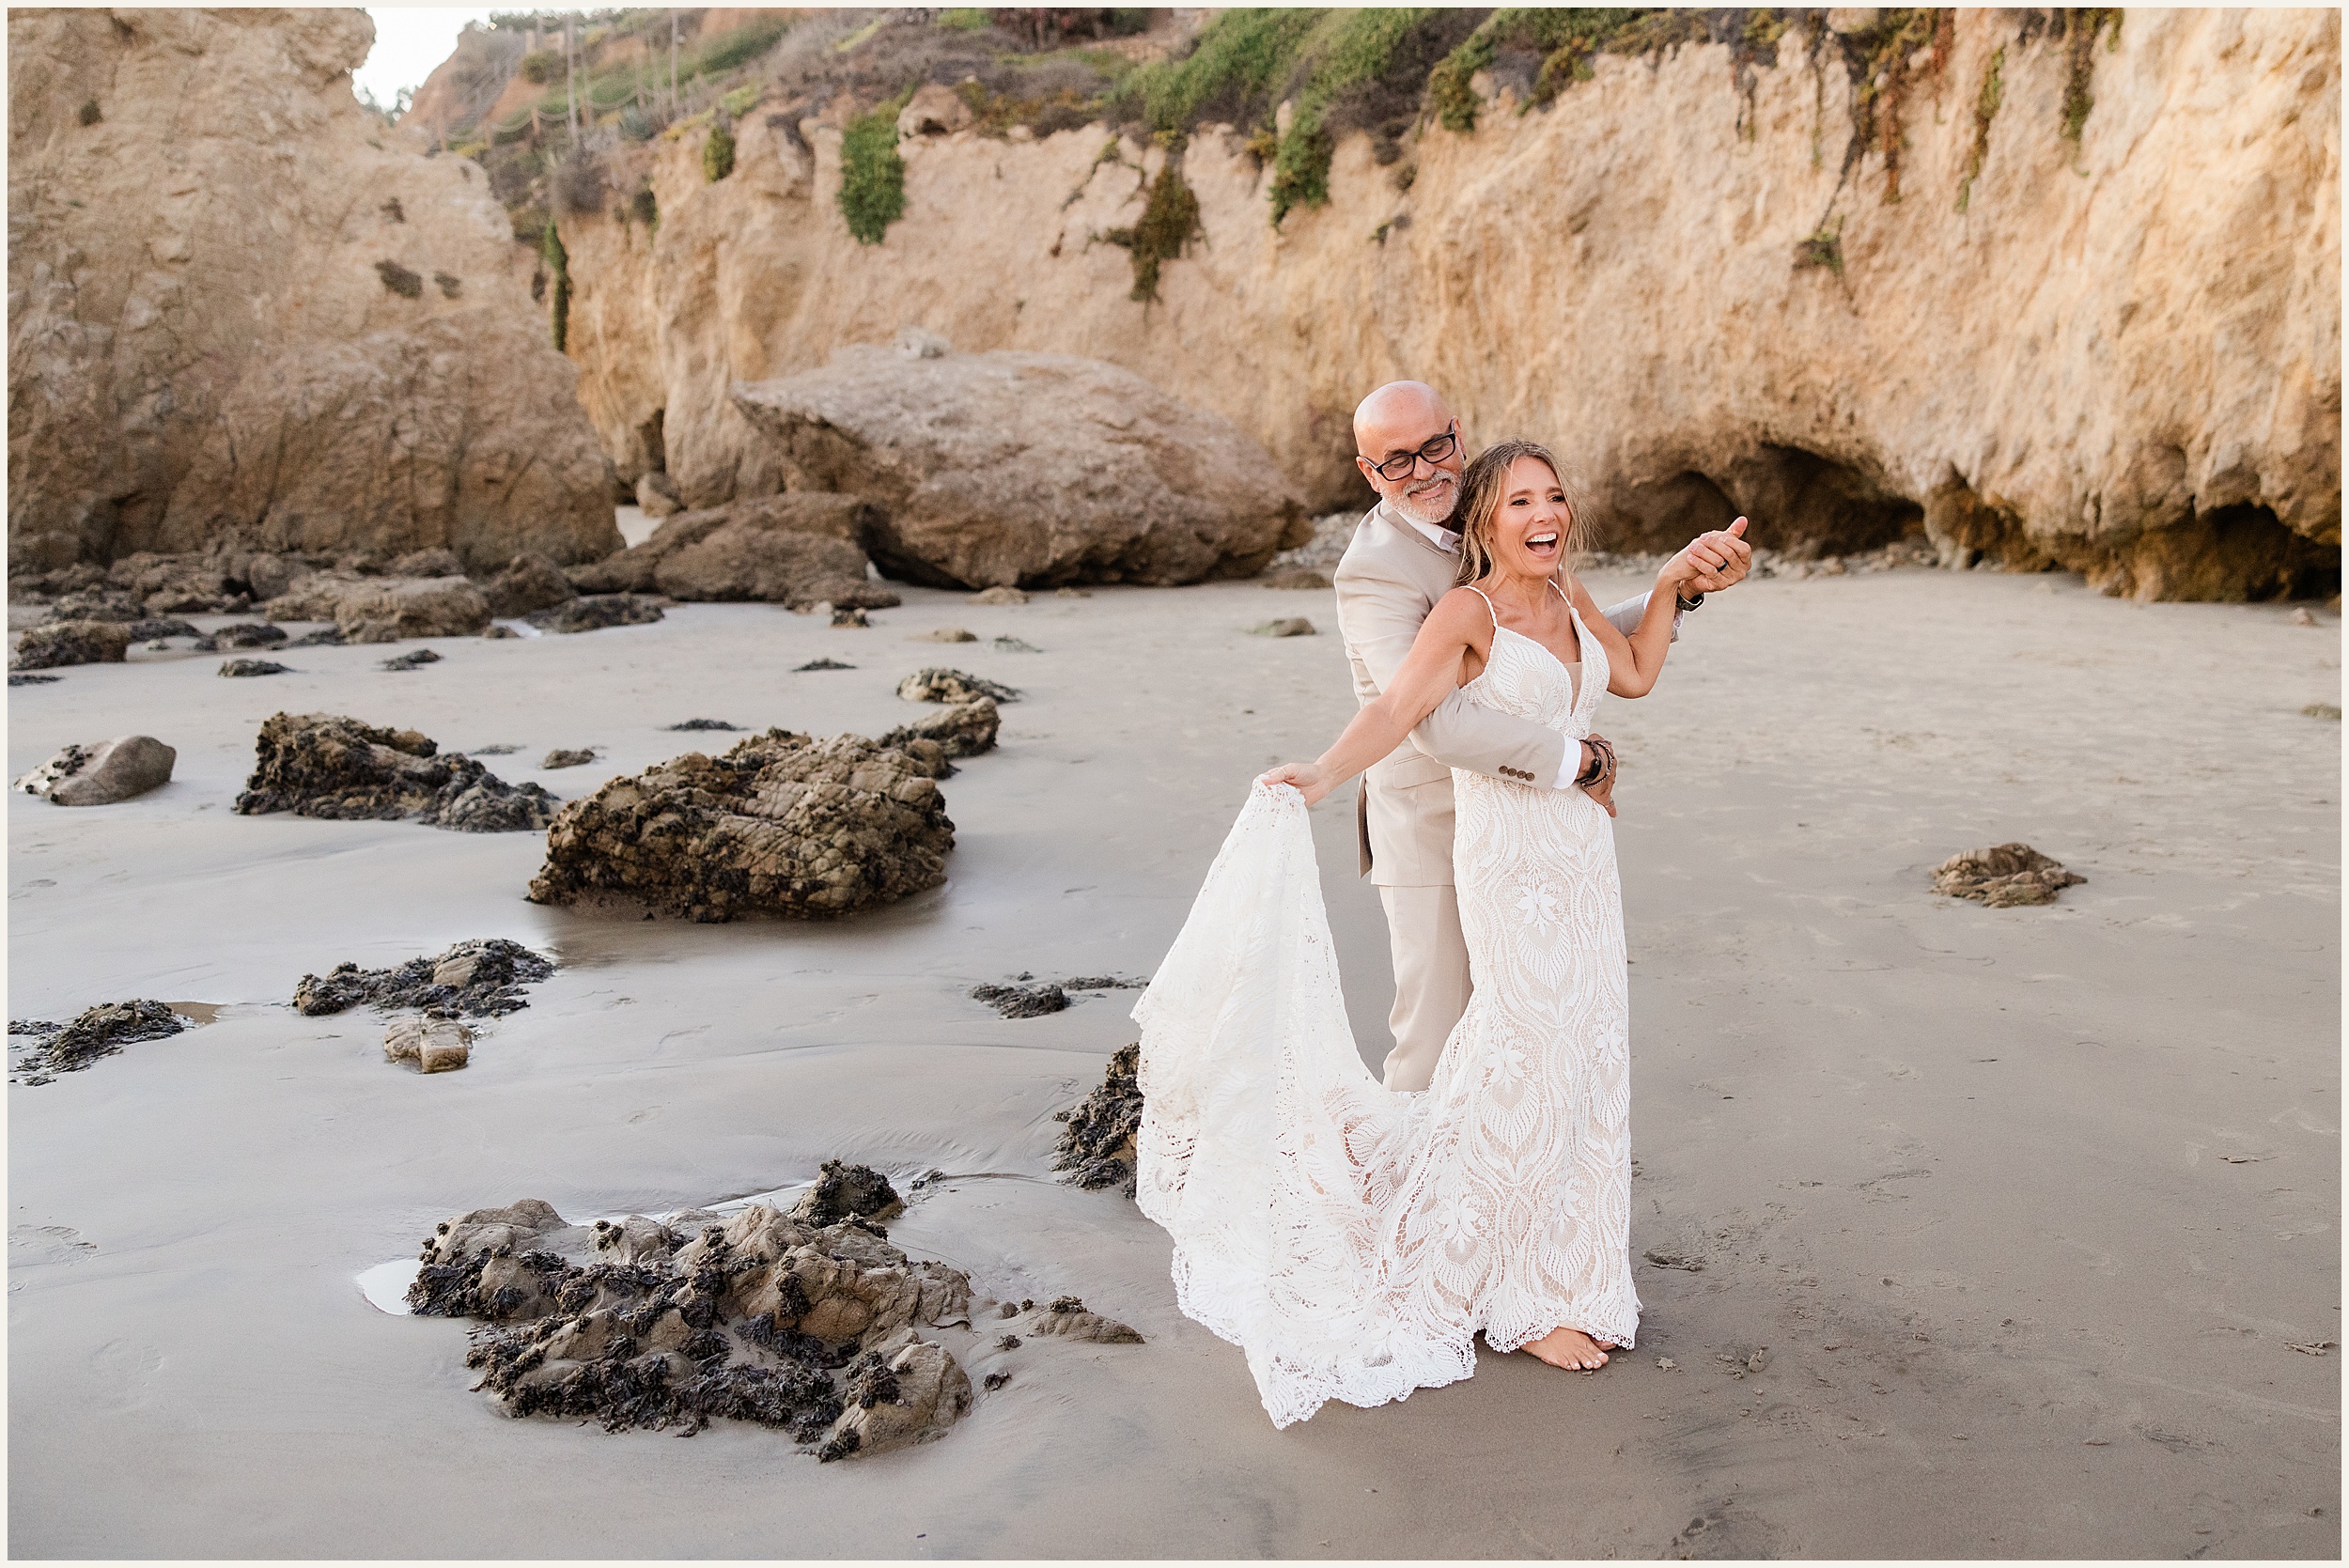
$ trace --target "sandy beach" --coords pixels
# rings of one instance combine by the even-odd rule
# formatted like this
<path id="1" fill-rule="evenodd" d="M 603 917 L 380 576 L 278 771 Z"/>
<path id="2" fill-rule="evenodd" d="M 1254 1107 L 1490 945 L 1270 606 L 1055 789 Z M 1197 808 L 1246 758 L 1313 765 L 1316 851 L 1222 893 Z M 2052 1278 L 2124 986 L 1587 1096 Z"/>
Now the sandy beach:
<path id="1" fill-rule="evenodd" d="M 1055 1017 L 1005 1021 L 966 993 L 1016 975 L 1149 974 L 1259 768 L 1321 749 L 1352 708 L 1330 595 L 1227 583 L 986 606 L 922 588 L 858 630 L 765 605 L 686 604 L 657 625 L 567 636 L 278 651 L 295 675 L 216 679 L 221 655 L 144 654 L 9 693 L 11 777 L 70 742 L 146 732 L 179 749 L 175 781 L 134 802 L 75 811 L 9 797 L 9 1016 L 54 1019 L 133 996 L 217 1006 L 216 1021 L 9 1095 L 9 1546 L 17 1556 L 2339 1557 L 2341 726 L 2301 709 L 2341 701 L 2341 620 L 2276 605 L 2142 604 L 2094 596 L 2072 577 L 1920 571 L 1745 584 L 1693 615 L 1655 696 L 1601 709 L 1625 763 L 1617 798 L 1633 982 L 1634 1254 L 1645 1315 L 1638 1348 L 1590 1378 L 1487 1354 L 1472 1381 L 1274 1432 L 1237 1352 L 1175 1313 L 1164 1237 L 1124 1199 L 1051 1178 L 1055 1121 L 1129 1039 L 1132 992 L 1087 995 Z M 1013 1374 L 939 1443 L 820 1467 L 775 1432 L 723 1422 L 692 1438 L 504 1418 L 469 1388 L 463 1323 L 380 1312 L 356 1282 L 456 1212 L 536 1196 L 573 1218 L 676 1210 L 808 1180 L 826 1157 L 947 1174 L 890 1233 L 1001 1297 L 1077 1294 L 1149 1342 L 968 1351 L 968 1371 Z M 941 784 L 957 836 L 945 888 L 848 923 L 695 924 L 527 904 L 542 837 L 232 814 L 261 721 L 283 708 L 412 727 L 568 799 L 709 740 L 661 728 L 691 718 L 872 736 L 908 719 L 897 680 L 940 663 L 1015 685 L 999 748 Z M 288 1004 L 303 973 L 392 963 L 478 937 L 510 937 L 559 960 L 525 1010 L 487 1025 L 465 1071 L 425 1078 L 385 1063 L 372 1014 L 304 1018 Z M 1389 976 L 1377 898 L 1354 874 L 1351 788 L 1316 812 L 1324 886 L 1365 1057 L 1382 1055 Z M 1953 851 L 2021 839 L 2088 877 L 2051 908 L 1990 909 L 1933 895 L 1930 870 Z M 1298 613 L 1322 634 L 1275 641 L 1246 629 Z M 540 771 L 548 749 L 593 747 L 593 767 Z M 443 660 L 397 675 L 377 663 L 416 644 Z M 951 624 L 980 643 L 909 642 Z"/>

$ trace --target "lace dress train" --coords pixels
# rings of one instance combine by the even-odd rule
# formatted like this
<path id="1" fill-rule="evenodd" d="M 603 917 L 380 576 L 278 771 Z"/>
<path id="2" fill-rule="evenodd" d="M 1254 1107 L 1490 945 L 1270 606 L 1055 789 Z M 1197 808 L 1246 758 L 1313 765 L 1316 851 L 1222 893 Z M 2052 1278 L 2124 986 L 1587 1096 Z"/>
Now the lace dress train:
<path id="1" fill-rule="evenodd" d="M 1361 1062 L 1346 1013 L 1302 798 L 1290 788 L 1256 786 L 1212 865 L 1186 924 L 1133 1014 L 1142 1025 L 1139 1205 L 1174 1239 L 1174 1273 L 1181 1311 L 1243 1350 L 1275 1425 L 1306 1419 L 1330 1398 L 1367 1407 L 1471 1375 L 1476 1333 L 1504 1352 L 1564 1325 L 1620 1346 L 1632 1344 L 1640 1311 L 1629 1270 L 1627 1002 L 1620 896 L 1610 818 L 1587 796 L 1456 771 L 1455 877 L 1474 989 L 1424 1094 L 1388 1092 Z M 1607 679 L 1603 649 L 1587 634 L 1584 687 L 1540 644 L 1499 627 L 1486 671 L 1468 688 L 1471 700 L 1582 736 Z"/>

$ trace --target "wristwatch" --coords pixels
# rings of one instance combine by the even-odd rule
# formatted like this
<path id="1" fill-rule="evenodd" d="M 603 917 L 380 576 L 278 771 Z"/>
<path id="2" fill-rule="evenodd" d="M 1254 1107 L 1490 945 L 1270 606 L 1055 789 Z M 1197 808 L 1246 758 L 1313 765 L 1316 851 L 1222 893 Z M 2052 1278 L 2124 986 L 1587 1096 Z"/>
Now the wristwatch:
<path id="1" fill-rule="evenodd" d="M 1679 594 L 1676 590 L 1676 609 L 1682 613 L 1692 612 L 1700 607 L 1703 601 L 1704 596 L 1701 593 L 1692 598 Z"/>

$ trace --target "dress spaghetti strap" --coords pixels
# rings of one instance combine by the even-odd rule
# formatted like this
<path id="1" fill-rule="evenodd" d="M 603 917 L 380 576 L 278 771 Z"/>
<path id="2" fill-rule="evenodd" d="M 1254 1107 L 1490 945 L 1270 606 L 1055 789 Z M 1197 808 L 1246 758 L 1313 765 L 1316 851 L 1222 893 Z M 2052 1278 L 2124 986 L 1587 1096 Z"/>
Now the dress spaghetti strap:
<path id="1" fill-rule="evenodd" d="M 1488 598 L 1482 590 L 1477 588 L 1472 584 L 1467 584 L 1478 597 L 1486 601 L 1496 630 L 1500 629 L 1497 613 Z"/>

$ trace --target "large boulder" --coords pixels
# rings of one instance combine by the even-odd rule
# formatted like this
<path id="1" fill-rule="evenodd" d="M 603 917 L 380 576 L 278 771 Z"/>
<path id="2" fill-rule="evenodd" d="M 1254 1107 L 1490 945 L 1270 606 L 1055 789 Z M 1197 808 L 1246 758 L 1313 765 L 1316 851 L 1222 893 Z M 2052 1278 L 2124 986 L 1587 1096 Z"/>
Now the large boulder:
<path id="1" fill-rule="evenodd" d="M 568 570 L 569 582 L 585 594 L 661 593 L 678 600 L 762 600 L 803 611 L 821 601 L 862 608 L 889 608 L 902 601 L 894 592 L 868 580 L 866 556 L 859 542 L 879 525 L 878 510 L 858 497 L 819 492 L 801 492 L 744 501 L 670 516 L 645 542 L 601 561 Z"/>
<path id="2" fill-rule="evenodd" d="M 169 782 L 176 761 L 175 749 L 150 737 L 134 735 L 117 737 L 93 746 L 69 745 L 38 768 L 16 781 L 13 788 L 65 806 L 90 806 L 115 803 L 147 793 Z"/>
<path id="3" fill-rule="evenodd" d="M 366 583 L 344 595 L 336 604 L 334 617 L 339 632 L 350 643 L 386 643 L 411 637 L 475 636 L 491 622 L 490 603 L 481 590 L 461 575 L 443 577 L 391 579 Z"/>
<path id="4" fill-rule="evenodd" d="M 463 831 L 537 831 L 550 824 L 560 802 L 536 783 L 511 786 L 462 753 L 441 754 L 435 742 L 415 731 L 375 727 L 340 715 L 279 713 L 265 722 L 257 740 L 257 766 L 234 808 L 241 815 L 288 812 L 307 816 L 346 820 L 410 819 Z"/>
<path id="5" fill-rule="evenodd" d="M 934 779 L 945 767 L 937 746 L 924 741 L 899 751 L 850 734 L 821 741 L 777 728 L 741 741 L 718 759 L 695 752 L 608 784 L 562 809 L 548 833 L 546 862 L 529 889 L 535 903 L 571 904 L 615 895 L 701 921 L 722 921 L 755 911 L 807 918 L 840 916 L 899 899 L 942 883 L 954 830 Z"/>
<path id="6" fill-rule="evenodd" d="M 504 571 L 487 584 L 484 591 L 491 614 L 506 617 L 521 616 L 556 606 L 575 597 L 577 592 L 558 566 L 541 553 L 525 553 L 515 556 Z"/>
<path id="7" fill-rule="evenodd" d="M 188 553 L 230 541 L 267 551 L 401 551 L 445 546 L 474 570 L 492 570 L 525 549 L 568 564 L 616 549 L 610 466 L 575 396 L 577 370 L 555 348 L 513 256 L 512 228 L 479 165 L 386 132 L 354 98 L 350 74 L 367 55 L 375 30 L 361 9 L 16 9 L 8 13 L 9 557 L 19 570 L 117 560 L 136 551 Z"/>
<path id="8" fill-rule="evenodd" d="M 843 349 L 822 370 L 733 388 L 735 407 L 779 445 L 790 488 L 854 493 L 876 502 L 884 517 L 864 542 L 883 569 L 933 586 L 975 587 L 1106 582 L 1175 583 L 1255 574 L 1277 551 L 1308 543 L 1312 528 L 1300 498 L 1260 445 L 1221 416 L 1174 399 L 1128 369 L 1075 356 L 1006 351 L 920 357 L 873 346 Z"/>
<path id="9" fill-rule="evenodd" d="M 53 621 L 31 629 L 20 636 L 10 660 L 10 670 L 34 670 L 78 664 L 125 661 L 131 635 L 126 626 L 118 622 L 89 620 Z"/>

